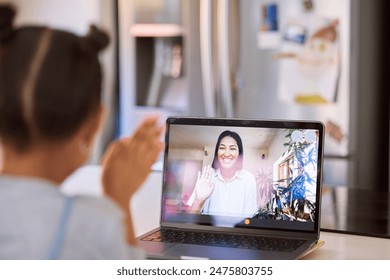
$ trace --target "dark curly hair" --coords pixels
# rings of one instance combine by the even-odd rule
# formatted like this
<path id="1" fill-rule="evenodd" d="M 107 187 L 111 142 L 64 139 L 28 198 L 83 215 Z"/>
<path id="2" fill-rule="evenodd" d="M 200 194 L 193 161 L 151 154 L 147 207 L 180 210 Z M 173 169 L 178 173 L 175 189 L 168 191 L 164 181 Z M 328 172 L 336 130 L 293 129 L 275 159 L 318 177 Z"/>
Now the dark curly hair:
<path id="1" fill-rule="evenodd" d="M 82 37 L 66 31 L 53 29 L 43 26 L 28 26 L 15 28 L 13 22 L 16 12 L 15 8 L 8 4 L 2 4 L 0 8 L 0 139 L 5 144 L 11 145 L 18 150 L 23 151 L 28 149 L 35 140 L 60 141 L 72 136 L 79 128 L 83 121 L 87 119 L 100 106 L 102 73 L 98 55 L 99 51 L 105 48 L 109 42 L 108 35 L 95 26 L 91 26 L 87 35 Z"/>

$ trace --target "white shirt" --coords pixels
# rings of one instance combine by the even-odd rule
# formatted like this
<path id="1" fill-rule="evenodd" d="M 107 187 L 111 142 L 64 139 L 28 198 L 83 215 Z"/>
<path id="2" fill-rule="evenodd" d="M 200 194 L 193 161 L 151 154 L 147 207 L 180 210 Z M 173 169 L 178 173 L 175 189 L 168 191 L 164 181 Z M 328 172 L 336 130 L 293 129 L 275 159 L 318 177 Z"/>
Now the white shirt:
<path id="1" fill-rule="evenodd" d="M 224 180 L 219 170 L 216 173 L 216 177 L 214 189 L 212 194 L 205 202 L 202 209 L 203 214 L 228 216 L 245 217 L 251 217 L 258 211 L 256 200 L 256 182 L 253 174 L 246 170 L 242 169 L 242 170 L 237 171 L 233 178 L 226 182 Z"/>
<path id="2" fill-rule="evenodd" d="M 0 259 L 48 259 L 49 251 L 57 229 L 63 209 L 66 196 L 59 191 L 59 186 L 47 181 L 38 179 L 7 176 L 0 176 Z M 123 213 L 115 203 L 107 198 L 101 197 L 75 196 L 71 206 L 69 219 L 67 223 L 63 245 L 59 255 L 59 259 L 134 259 L 143 257 L 142 251 L 137 248 L 128 246 L 125 237 L 125 230 L 123 222 Z"/>

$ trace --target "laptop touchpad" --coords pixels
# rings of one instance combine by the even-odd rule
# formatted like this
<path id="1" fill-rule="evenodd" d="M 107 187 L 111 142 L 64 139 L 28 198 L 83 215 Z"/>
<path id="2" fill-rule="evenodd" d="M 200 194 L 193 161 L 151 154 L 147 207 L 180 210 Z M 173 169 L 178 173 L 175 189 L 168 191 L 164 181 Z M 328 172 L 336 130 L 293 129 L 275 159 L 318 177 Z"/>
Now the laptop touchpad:
<path id="1" fill-rule="evenodd" d="M 242 249 L 236 249 L 223 247 L 207 246 L 187 244 L 178 244 L 166 250 L 162 253 L 166 256 L 180 256 L 181 259 L 242 259 L 246 259 L 261 258 L 259 250 L 256 252 L 252 250 Z"/>

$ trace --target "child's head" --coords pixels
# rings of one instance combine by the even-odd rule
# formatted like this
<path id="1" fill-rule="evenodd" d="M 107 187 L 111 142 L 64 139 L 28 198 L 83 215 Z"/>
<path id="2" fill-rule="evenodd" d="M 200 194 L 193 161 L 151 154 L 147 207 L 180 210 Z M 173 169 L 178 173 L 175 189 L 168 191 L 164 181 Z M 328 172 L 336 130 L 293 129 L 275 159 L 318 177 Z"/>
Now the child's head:
<path id="1" fill-rule="evenodd" d="M 2 142 L 20 151 L 28 150 L 35 141 L 62 141 L 73 135 L 87 118 L 100 107 L 102 74 L 98 56 L 99 51 L 106 47 L 109 41 L 108 35 L 92 25 L 86 37 L 80 37 L 69 32 L 53 29 L 43 26 L 28 26 L 17 28 L 12 24 L 16 13 L 14 7 L 7 5 L 0 5 L 0 138 Z"/>

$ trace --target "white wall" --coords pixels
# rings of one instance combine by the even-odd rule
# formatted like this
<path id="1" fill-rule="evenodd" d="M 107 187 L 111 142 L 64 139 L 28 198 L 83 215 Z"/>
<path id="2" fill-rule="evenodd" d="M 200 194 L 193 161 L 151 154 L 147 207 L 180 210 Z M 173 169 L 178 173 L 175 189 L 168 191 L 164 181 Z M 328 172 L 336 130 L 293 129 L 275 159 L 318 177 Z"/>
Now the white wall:
<path id="1" fill-rule="evenodd" d="M 50 25 L 57 28 L 66 29 L 81 34 L 85 33 L 88 29 L 89 22 L 99 22 L 100 1 L 92 0 L 85 0 L 81 1 L 75 0 L 13 0 L 12 2 L 18 8 L 18 12 L 15 23 L 18 24 L 35 24 Z M 8 1 L 0 0 L 3 2 L 10 2 Z"/>

